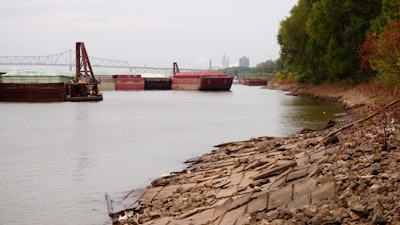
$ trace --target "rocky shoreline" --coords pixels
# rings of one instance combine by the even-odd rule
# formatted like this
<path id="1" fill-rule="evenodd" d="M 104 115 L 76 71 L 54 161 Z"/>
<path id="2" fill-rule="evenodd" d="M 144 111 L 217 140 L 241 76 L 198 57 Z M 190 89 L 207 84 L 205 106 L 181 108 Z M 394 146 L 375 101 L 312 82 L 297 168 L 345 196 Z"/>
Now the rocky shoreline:
<path id="1" fill-rule="evenodd" d="M 145 189 L 131 191 L 119 201 L 129 201 L 130 206 L 115 212 L 112 206 L 118 200 L 109 200 L 109 211 L 115 224 L 161 224 L 216 224 L 220 225 L 245 224 L 400 224 L 400 126 L 395 102 L 391 107 L 382 107 L 377 112 L 369 107 L 373 99 L 352 88 L 336 90 L 331 89 L 331 96 L 323 86 L 319 92 L 309 87 L 302 91 L 299 87 L 292 87 L 292 93 L 305 95 L 312 93 L 319 98 L 330 98 L 340 102 L 348 109 L 358 110 L 351 120 L 341 124 L 330 123 L 323 130 L 308 130 L 286 137 L 260 137 L 249 140 L 222 144 L 215 150 L 198 158 L 189 160 L 187 169 L 152 181 L 150 186 Z"/>

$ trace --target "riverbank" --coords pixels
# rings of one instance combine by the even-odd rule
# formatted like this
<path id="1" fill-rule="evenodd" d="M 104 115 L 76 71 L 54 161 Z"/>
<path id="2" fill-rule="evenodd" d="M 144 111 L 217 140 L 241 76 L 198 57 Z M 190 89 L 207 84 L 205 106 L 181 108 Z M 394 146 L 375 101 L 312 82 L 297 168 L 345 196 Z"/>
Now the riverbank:
<path id="1" fill-rule="evenodd" d="M 187 169 L 167 175 L 151 182 L 151 186 L 142 190 L 135 190 L 125 196 L 120 202 L 129 201 L 130 206 L 128 210 L 113 214 L 116 223 L 125 224 L 283 224 L 395 224 L 400 222 L 400 195 L 398 191 L 400 186 L 400 128 L 394 107 L 390 107 L 375 115 L 373 104 L 378 97 L 372 93 L 359 91 L 366 87 L 332 86 L 292 86 L 274 86 L 299 95 L 338 102 L 356 114 L 344 124 L 329 123 L 323 130 L 306 130 L 288 137 L 260 137 L 249 140 L 222 144 L 217 146 L 215 150 L 198 158 L 189 160 Z"/>

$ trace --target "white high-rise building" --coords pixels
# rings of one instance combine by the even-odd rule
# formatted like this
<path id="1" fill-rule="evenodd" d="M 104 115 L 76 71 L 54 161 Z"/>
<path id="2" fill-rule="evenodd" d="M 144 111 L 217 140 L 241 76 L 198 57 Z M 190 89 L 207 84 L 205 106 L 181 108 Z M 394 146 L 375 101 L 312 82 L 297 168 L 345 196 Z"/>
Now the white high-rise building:
<path id="1" fill-rule="evenodd" d="M 222 59 L 221 68 L 224 69 L 228 67 L 228 64 L 226 55 L 224 54 Z"/>

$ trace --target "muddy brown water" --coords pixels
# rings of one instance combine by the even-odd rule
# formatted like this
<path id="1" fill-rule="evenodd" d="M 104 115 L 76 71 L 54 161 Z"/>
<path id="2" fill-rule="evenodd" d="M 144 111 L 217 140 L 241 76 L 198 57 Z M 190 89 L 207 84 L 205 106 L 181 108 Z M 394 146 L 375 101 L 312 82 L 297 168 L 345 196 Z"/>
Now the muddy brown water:
<path id="1" fill-rule="evenodd" d="M 60 225 L 71 224 L 79 225 L 98 224 L 110 224 L 103 193 L 124 191 L 149 185 L 151 180 L 167 172 L 181 170 L 185 166 L 182 162 L 188 158 L 200 155 L 211 151 L 214 145 L 226 142 L 244 140 L 259 136 L 282 136 L 289 135 L 306 127 L 315 128 L 322 127 L 329 119 L 339 119 L 343 109 L 335 105 L 318 103 L 305 98 L 289 96 L 283 92 L 238 85 L 233 85 L 231 92 L 158 91 L 118 92 L 114 91 L 104 92 L 104 102 L 71 103 L 0 103 L 0 224 L 16 225 L 23 224 L 39 225 L 46 224 Z"/>

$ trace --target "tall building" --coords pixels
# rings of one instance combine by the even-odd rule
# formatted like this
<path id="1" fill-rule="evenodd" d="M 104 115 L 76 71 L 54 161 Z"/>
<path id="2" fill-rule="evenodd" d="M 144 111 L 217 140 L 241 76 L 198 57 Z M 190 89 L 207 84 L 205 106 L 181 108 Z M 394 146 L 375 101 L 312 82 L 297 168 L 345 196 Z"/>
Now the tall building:
<path id="1" fill-rule="evenodd" d="M 245 56 L 244 56 L 240 58 L 239 61 L 239 66 L 242 67 L 249 67 L 249 58 Z"/>
<path id="2" fill-rule="evenodd" d="M 221 68 L 224 69 L 228 67 L 227 60 L 227 58 L 225 54 L 224 53 L 221 64 Z"/>

